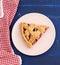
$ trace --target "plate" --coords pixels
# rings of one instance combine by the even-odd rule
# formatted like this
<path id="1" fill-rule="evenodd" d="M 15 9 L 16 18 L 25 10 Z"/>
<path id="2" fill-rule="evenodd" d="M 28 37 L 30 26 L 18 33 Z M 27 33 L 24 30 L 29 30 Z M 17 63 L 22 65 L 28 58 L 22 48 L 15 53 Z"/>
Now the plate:
<path id="1" fill-rule="evenodd" d="M 38 13 L 30 13 L 26 14 L 18 19 L 14 25 L 12 31 L 12 40 L 16 48 L 22 53 L 27 55 L 32 56 L 40 55 L 44 53 L 50 49 L 54 42 L 56 34 L 55 28 L 51 20 L 46 16 L 42 14 Z M 50 27 L 48 29 L 41 37 L 32 48 L 28 48 L 25 44 L 25 43 L 21 35 L 20 30 L 20 23 L 23 22 L 29 23 L 32 24 L 30 23 L 34 24 L 45 25 Z"/>

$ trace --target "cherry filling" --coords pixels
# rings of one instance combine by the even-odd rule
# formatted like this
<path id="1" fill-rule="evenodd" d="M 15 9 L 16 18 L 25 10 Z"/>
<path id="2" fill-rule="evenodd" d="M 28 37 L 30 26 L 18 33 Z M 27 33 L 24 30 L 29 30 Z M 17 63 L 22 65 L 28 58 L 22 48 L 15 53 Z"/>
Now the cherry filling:
<path id="1" fill-rule="evenodd" d="M 26 30 L 24 27 L 23 30 L 24 34 Z"/>
<path id="2" fill-rule="evenodd" d="M 25 30 L 27 29 L 23 28 L 24 31 L 27 31 Z"/>
<path id="3" fill-rule="evenodd" d="M 39 29 L 35 28 L 34 27 L 33 31 L 37 31 Z"/>
<path id="4" fill-rule="evenodd" d="M 27 25 L 30 26 L 30 24 Z"/>
<path id="5" fill-rule="evenodd" d="M 31 34 L 29 34 L 29 40 L 31 38 Z"/>

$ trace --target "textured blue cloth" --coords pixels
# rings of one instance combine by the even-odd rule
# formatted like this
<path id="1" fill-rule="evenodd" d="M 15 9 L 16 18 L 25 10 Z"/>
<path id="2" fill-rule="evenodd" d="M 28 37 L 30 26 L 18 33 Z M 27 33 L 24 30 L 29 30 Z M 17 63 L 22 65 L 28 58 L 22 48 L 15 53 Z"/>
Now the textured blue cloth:
<path id="1" fill-rule="evenodd" d="M 50 49 L 45 53 L 41 55 L 34 57 L 27 56 L 21 53 L 17 50 L 13 44 L 12 40 L 11 43 L 12 41 L 12 46 L 16 54 L 20 55 L 22 57 L 23 63 L 22 65 L 60 65 L 60 0 L 21 0 L 21 2 L 19 4 L 17 12 L 10 27 L 10 31 L 12 31 L 12 28 L 17 19 L 18 19 L 23 15 L 28 13 L 35 12 L 41 13 L 47 16 L 52 20 L 54 25 L 55 25 L 56 31 L 56 38 L 54 43 L 52 47 L 50 48 L 52 49 Z"/>

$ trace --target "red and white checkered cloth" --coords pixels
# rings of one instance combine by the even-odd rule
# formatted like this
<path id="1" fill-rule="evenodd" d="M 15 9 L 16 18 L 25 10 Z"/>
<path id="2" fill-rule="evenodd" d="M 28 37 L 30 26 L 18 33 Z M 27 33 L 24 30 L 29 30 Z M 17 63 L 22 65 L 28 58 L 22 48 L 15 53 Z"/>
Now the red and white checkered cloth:
<path id="1" fill-rule="evenodd" d="M 12 20 L 14 17 L 17 10 L 17 5 L 18 7 L 19 0 L 3 0 L 3 5 L 4 17 L 0 19 L 0 65 L 20 65 L 21 63 L 21 58 L 18 57 L 20 56 L 13 54 L 12 49 L 10 42 L 10 35 L 9 28 L 10 24 L 12 21 Z"/>

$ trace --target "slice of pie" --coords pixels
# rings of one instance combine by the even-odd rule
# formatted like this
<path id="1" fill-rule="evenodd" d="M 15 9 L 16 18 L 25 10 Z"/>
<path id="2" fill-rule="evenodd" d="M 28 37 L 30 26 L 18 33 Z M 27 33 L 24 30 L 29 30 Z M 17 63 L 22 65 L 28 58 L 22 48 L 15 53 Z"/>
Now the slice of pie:
<path id="1" fill-rule="evenodd" d="M 44 25 L 31 24 L 26 23 L 22 22 L 24 23 L 20 23 L 20 28 L 21 34 L 23 38 L 26 43 L 25 44 L 30 48 L 40 39 L 43 34 L 44 33 L 45 33 L 48 28 L 48 26 Z"/>

